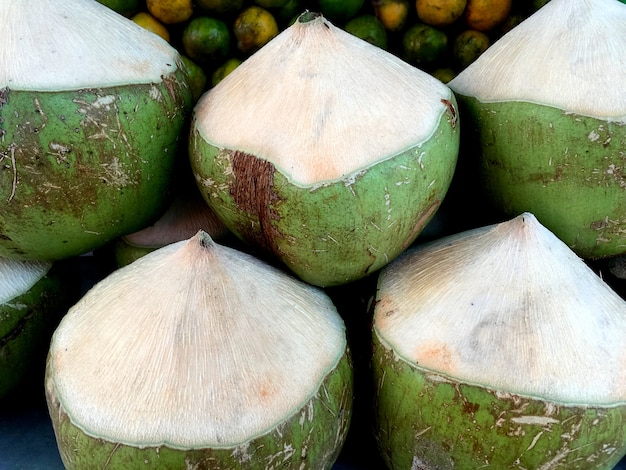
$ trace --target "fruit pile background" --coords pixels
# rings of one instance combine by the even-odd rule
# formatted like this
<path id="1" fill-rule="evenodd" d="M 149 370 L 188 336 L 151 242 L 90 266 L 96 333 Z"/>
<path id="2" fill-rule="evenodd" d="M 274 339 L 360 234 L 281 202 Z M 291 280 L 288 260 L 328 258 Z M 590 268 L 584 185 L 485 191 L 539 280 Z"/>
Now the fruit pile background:
<path id="1" fill-rule="evenodd" d="M 549 0 L 333 0 L 98 0 L 106 5 L 166 39 L 184 56 L 190 69 L 197 95 L 216 84 L 239 64 L 288 26 L 305 10 L 320 12 L 335 25 L 391 53 L 447 82 L 472 62 L 487 48 L 502 35 L 545 4 Z"/>

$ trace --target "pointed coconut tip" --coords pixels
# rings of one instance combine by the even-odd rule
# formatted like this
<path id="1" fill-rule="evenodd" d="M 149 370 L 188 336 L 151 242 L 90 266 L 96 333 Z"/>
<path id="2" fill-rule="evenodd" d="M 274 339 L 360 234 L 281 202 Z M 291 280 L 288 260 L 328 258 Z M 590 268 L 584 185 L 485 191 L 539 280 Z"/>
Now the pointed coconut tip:
<path id="1" fill-rule="evenodd" d="M 335 180 L 417 146 L 430 138 L 454 99 L 451 90 L 438 80 L 387 52 L 336 27 L 321 15 L 307 12 L 242 64 L 200 99 L 195 109 L 194 127 L 207 142 L 219 148 L 241 151 L 271 162 L 296 185 L 306 186 Z"/>
<path id="2" fill-rule="evenodd" d="M 420 367 L 471 383 L 497 390 L 570 404 L 610 404 L 626 402 L 626 381 L 624 344 L 626 340 L 626 303 L 563 243 L 537 221 L 533 215 L 526 213 L 506 222 L 461 233 L 412 249 L 385 268 L 380 277 L 374 325 L 377 336 L 403 359 Z"/>
<path id="3" fill-rule="evenodd" d="M 25 293 L 29 290 L 41 279 L 46 275 L 52 266 L 52 262 L 46 261 L 28 261 L 12 259 L 0 257 L 0 304 L 3 304 Z"/>
<path id="4" fill-rule="evenodd" d="M 113 86 L 140 83 L 161 82 L 162 78 L 180 68 L 179 56 L 176 50 L 161 38 L 96 1 L 72 0 L 40 0 L 1 2 L 0 13 L 0 89 L 7 87 L 14 90 L 48 91 L 73 90 L 85 87 Z"/>
<path id="5" fill-rule="evenodd" d="M 626 123 L 626 89 L 623 85 L 624 65 L 626 58 L 626 5 L 617 0 L 552 0 L 498 40 L 474 62 L 448 83 L 455 93 L 476 98 L 484 102 L 521 101 L 556 107 L 568 112 Z"/>
<path id="6" fill-rule="evenodd" d="M 90 290 L 66 315 L 53 336 L 50 349 L 47 387 L 76 426 L 89 435 L 134 446 L 166 445 L 178 449 L 236 446 L 264 434 L 295 413 L 317 393 L 321 383 L 345 356 L 347 349 L 344 324 L 331 301 L 321 290 L 300 282 L 248 255 L 215 243 L 207 233 L 200 230 L 194 237 L 162 248 L 113 273 Z"/>

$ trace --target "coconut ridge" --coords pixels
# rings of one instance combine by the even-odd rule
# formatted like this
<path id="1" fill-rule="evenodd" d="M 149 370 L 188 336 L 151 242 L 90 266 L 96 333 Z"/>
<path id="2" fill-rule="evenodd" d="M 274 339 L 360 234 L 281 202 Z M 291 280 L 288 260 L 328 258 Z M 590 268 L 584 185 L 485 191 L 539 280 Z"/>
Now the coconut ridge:
<path id="1" fill-rule="evenodd" d="M 375 325 L 377 337 L 402 359 L 421 368 L 493 389 L 571 404 L 614 404 L 626 402 L 626 374 L 620 372 L 625 359 L 620 347 L 626 339 L 626 303 L 558 239 L 538 223 L 532 215 L 525 214 L 509 222 L 447 237 L 415 249 L 399 258 L 381 273 Z"/>
<path id="2" fill-rule="evenodd" d="M 54 335 L 49 359 L 52 384 L 61 405 L 74 424 L 90 435 L 117 442 L 145 446 L 166 444 L 175 448 L 205 446 L 226 447 L 240 444 L 263 433 L 298 410 L 315 394 L 326 377 L 344 357 L 347 346 L 344 326 L 330 300 L 316 289 L 293 280 L 277 270 L 269 269 L 256 259 L 216 245 L 205 237 L 196 237 L 158 250 L 113 273 L 107 281 L 95 286 L 64 318 Z M 253 275 L 260 282 L 238 287 L 234 280 Z M 271 296 L 264 295 L 266 282 L 278 287 Z M 255 312 L 249 312 L 249 305 L 255 305 Z M 272 312 L 285 313 L 276 318 Z M 160 371 L 151 378 L 150 371 Z"/>
<path id="3" fill-rule="evenodd" d="M 4 44 L 0 51 L 0 89 L 5 88 L 35 91 L 58 91 L 100 86 L 104 87 L 140 83 L 161 82 L 163 76 L 169 75 L 181 68 L 177 51 L 161 38 L 96 1 L 68 0 L 61 2 L 53 0 L 40 0 L 36 1 L 14 0 L 0 5 L 0 41 Z M 100 33 L 105 30 L 107 41 L 103 41 Z"/>
<path id="4" fill-rule="evenodd" d="M 473 96 L 483 102 L 504 101 L 523 101 L 551 106 L 573 113 L 626 123 L 626 93 L 622 84 L 626 46 L 626 5 L 616 0 L 552 0 L 531 16 L 500 38 L 474 62 L 448 83 L 457 95 Z"/>
<path id="5" fill-rule="evenodd" d="M 450 89 L 436 79 L 388 53 L 334 26 L 321 16 L 306 22 L 297 21 L 237 68 L 201 99 L 196 106 L 194 124 L 203 139 L 215 147 L 240 151 L 268 161 L 299 186 L 308 186 L 325 181 L 333 181 L 425 142 L 432 136 L 452 101 Z"/>

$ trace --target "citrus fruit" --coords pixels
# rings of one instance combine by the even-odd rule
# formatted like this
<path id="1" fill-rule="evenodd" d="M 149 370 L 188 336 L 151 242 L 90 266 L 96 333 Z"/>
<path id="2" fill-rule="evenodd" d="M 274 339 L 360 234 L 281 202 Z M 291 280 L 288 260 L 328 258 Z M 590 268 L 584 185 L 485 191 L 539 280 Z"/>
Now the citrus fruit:
<path id="1" fill-rule="evenodd" d="M 416 0 L 416 8 L 417 14 L 420 20 L 427 24 L 438 27 L 444 27 L 452 24 L 462 17 L 464 11 L 468 0 Z"/>
<path id="2" fill-rule="evenodd" d="M 231 37 L 229 29 L 224 22 L 218 19 L 206 16 L 195 16 L 184 28 L 182 34 L 182 43 L 185 54 L 191 59 L 201 65 L 223 61 L 229 54 Z"/>
<path id="3" fill-rule="evenodd" d="M 449 67 L 442 67 L 432 71 L 431 75 L 439 80 L 443 83 L 447 83 L 455 77 L 456 73 L 453 68 Z"/>
<path id="4" fill-rule="evenodd" d="M 216 85 L 222 80 L 238 66 L 240 65 L 242 61 L 235 57 L 229 59 L 223 64 L 215 70 L 212 76 L 212 86 Z"/>
<path id="5" fill-rule="evenodd" d="M 196 4 L 198 8 L 207 13 L 219 16 L 230 16 L 234 17 L 243 8 L 244 0 L 196 0 Z"/>
<path id="6" fill-rule="evenodd" d="M 455 38 L 453 46 L 453 55 L 456 62 L 462 70 L 476 60 L 490 45 L 490 40 L 486 33 L 479 31 L 470 29 L 462 32 Z"/>
<path id="7" fill-rule="evenodd" d="M 273 11 L 274 16 L 279 23 L 281 22 L 286 25 L 290 24 L 302 13 L 307 9 L 304 4 L 306 0 L 288 0 L 283 6 Z"/>
<path id="8" fill-rule="evenodd" d="M 288 3 L 289 0 L 254 0 L 254 3 L 263 8 L 269 9 L 274 8 L 280 8 L 284 6 Z"/>
<path id="9" fill-rule="evenodd" d="M 467 0 L 467 4 L 465 12 L 465 22 L 469 28 L 485 32 L 489 31 L 506 19 L 511 9 L 512 4 L 512 0 Z"/>
<path id="10" fill-rule="evenodd" d="M 235 20 L 233 30 L 235 36 L 237 40 L 237 48 L 245 54 L 250 54 L 259 49 L 277 35 L 279 31 L 277 23 L 273 15 L 267 10 L 258 6 L 251 6 L 241 12 Z"/>
<path id="11" fill-rule="evenodd" d="M 187 76 L 187 81 L 190 87 L 192 94 L 192 99 L 195 103 L 205 90 L 207 79 L 206 73 L 205 73 L 203 68 L 188 57 L 184 55 L 180 55 L 183 62 Z"/>
<path id="12" fill-rule="evenodd" d="M 146 6 L 151 14 L 160 21 L 166 24 L 172 24 L 181 23 L 188 20 L 193 15 L 193 7 L 192 0 L 146 0 Z"/>
<path id="13" fill-rule="evenodd" d="M 318 0 L 318 7 L 323 16 L 335 23 L 343 23 L 356 15 L 364 4 L 364 0 Z"/>
<path id="14" fill-rule="evenodd" d="M 418 23 L 406 30 L 403 36 L 402 41 L 403 55 L 405 60 L 414 65 L 425 67 L 431 66 L 443 58 L 447 51 L 448 43 L 448 37 L 443 31 L 430 25 L 422 23 Z"/>
<path id="15" fill-rule="evenodd" d="M 351 19 L 347 22 L 344 28 L 346 31 L 370 43 L 383 49 L 387 49 L 387 33 L 385 27 L 376 16 L 368 14 L 364 14 Z"/>
<path id="16" fill-rule="evenodd" d="M 145 29 L 150 31 L 160 36 L 164 39 L 169 42 L 170 40 L 170 35 L 168 29 L 160 22 L 153 16 L 147 12 L 139 12 L 130 19 L 137 24 Z"/>
<path id="17" fill-rule="evenodd" d="M 372 2 L 375 14 L 387 30 L 392 31 L 398 31 L 404 27 L 409 11 L 409 0 L 376 0 Z"/>
<path id="18" fill-rule="evenodd" d="M 96 0 L 100 3 L 106 6 L 120 14 L 129 17 L 136 13 L 139 9 L 140 0 Z"/>

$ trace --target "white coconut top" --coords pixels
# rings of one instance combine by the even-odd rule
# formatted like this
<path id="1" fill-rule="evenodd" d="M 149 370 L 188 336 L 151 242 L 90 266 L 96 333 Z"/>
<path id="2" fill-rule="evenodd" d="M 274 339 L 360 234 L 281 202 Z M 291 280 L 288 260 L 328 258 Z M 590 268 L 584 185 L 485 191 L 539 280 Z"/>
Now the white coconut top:
<path id="1" fill-rule="evenodd" d="M 626 88 L 623 83 L 626 76 L 626 5 L 617 0 L 552 0 L 534 14 L 498 40 L 474 62 L 448 83 L 455 93 L 475 97 L 482 101 L 524 101 L 552 106 L 574 113 L 617 121 L 626 122 Z"/>
<path id="2" fill-rule="evenodd" d="M 41 279 L 46 275 L 52 266 L 52 262 L 42 261 L 29 261 L 10 259 L 0 257 L 0 304 L 4 304 L 19 296 L 24 294 L 29 290 Z"/>
<path id="3" fill-rule="evenodd" d="M 626 401 L 626 303 L 563 243 L 544 227 L 530 214 L 526 213 L 508 222 L 447 237 L 407 252 L 382 271 L 379 286 L 379 300 L 375 312 L 374 327 L 379 337 L 403 359 L 427 369 L 467 382 L 484 385 L 496 390 L 575 404 L 608 404 Z"/>
<path id="4" fill-rule="evenodd" d="M 54 91 L 138 83 L 160 82 L 162 76 L 176 71 L 178 54 L 166 41 L 94 0 L 7 0 L 0 3 L 0 88 L 7 87 L 14 90 Z"/>
<path id="5" fill-rule="evenodd" d="M 53 337 L 50 350 L 50 376 L 61 404 L 74 423 L 88 434 L 123 443 L 149 446 L 165 444 L 178 448 L 235 446 L 266 432 L 295 413 L 317 392 L 324 378 L 336 366 L 346 350 L 345 327 L 333 304 L 323 291 L 298 281 L 250 256 L 216 244 L 206 234 L 200 233 L 192 238 L 160 249 L 113 273 L 91 289 L 65 316 Z"/>
<path id="6" fill-rule="evenodd" d="M 200 100 L 195 109 L 196 126 L 203 138 L 213 145 L 246 152 L 271 162 L 295 184 L 306 186 L 321 182 L 335 180 L 424 142 L 434 133 L 446 108 L 445 100 L 451 100 L 451 91 L 446 85 L 389 53 L 338 28 L 320 16 L 308 22 L 295 22 L 238 67 Z"/>

